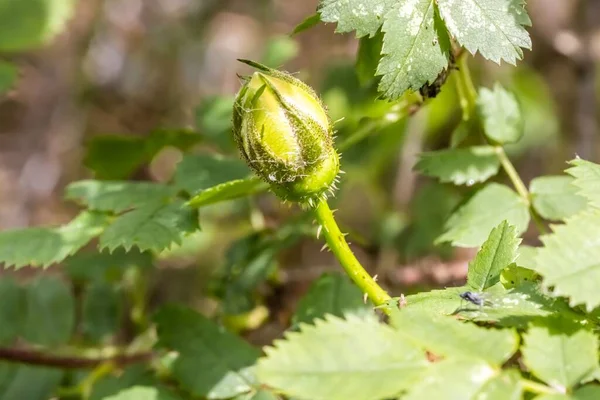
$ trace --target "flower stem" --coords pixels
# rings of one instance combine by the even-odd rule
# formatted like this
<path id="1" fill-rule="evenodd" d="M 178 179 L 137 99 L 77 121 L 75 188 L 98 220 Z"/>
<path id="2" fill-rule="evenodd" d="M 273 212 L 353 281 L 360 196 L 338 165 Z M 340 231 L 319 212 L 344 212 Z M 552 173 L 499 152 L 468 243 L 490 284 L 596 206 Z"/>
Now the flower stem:
<path id="1" fill-rule="evenodd" d="M 347 274 L 354 282 L 371 300 L 375 306 L 381 306 L 386 304 L 391 298 L 376 282 L 365 270 L 357 259 L 348 245 L 334 218 L 332 211 L 325 200 L 321 200 L 313 210 L 317 221 L 322 227 L 322 232 L 330 249 L 344 269 Z"/>

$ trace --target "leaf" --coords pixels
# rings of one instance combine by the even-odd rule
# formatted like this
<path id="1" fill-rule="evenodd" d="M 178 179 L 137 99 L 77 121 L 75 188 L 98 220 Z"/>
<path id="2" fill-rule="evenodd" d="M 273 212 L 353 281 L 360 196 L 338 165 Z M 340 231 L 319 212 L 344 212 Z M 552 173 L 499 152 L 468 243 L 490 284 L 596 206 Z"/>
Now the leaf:
<path id="1" fill-rule="evenodd" d="M 381 56 L 384 34 L 379 30 L 374 37 L 363 36 L 359 41 L 359 46 L 356 58 L 356 64 L 355 66 L 357 77 L 362 85 L 366 85 L 374 79 Z"/>
<path id="2" fill-rule="evenodd" d="M 250 174 L 250 171 L 243 161 L 236 159 L 226 158 L 216 155 L 188 155 L 179 163 L 175 175 L 175 184 L 179 189 L 184 190 L 193 195 L 199 192 L 230 181 L 247 178 Z"/>
<path id="3" fill-rule="evenodd" d="M 472 185 L 476 183 L 483 182 L 489 178 L 497 174 L 500 166 L 500 162 L 495 149 L 491 146 L 473 146 L 473 147 L 443 150 L 423 153 L 419 156 L 419 160 L 414 168 L 425 175 L 437 178 L 442 182 L 451 182 L 457 185 Z"/>
<path id="4" fill-rule="evenodd" d="M 316 13 L 306 18 L 299 24 L 295 27 L 293 31 L 293 35 L 303 32 L 313 27 L 318 24 L 321 20 L 320 14 Z"/>
<path id="5" fill-rule="evenodd" d="M 597 289 L 600 284 L 600 243 L 598 239 L 600 235 L 600 210 L 591 209 L 585 212 L 580 213 L 566 220 L 566 224 L 552 226 L 553 233 L 541 237 L 544 247 L 538 250 L 533 269 L 543 276 L 543 283 L 545 287 L 554 287 L 553 293 L 557 296 L 567 296 L 571 305 L 584 304 L 589 311 L 600 305 L 600 293 Z"/>
<path id="6" fill-rule="evenodd" d="M 153 387 L 136 386 L 120 392 L 118 394 L 111 396 L 105 398 L 105 400 L 178 400 L 182 398 L 178 396 L 165 389 Z"/>
<path id="7" fill-rule="evenodd" d="M 133 387 L 140 386 L 153 386 L 157 383 L 154 374 L 149 371 L 146 365 L 138 364 L 127 367 L 122 371 L 118 371 L 115 375 L 111 375 L 105 376 L 96 381 L 92 388 L 89 400 L 103 400 L 110 396 L 118 395 L 120 392 Z"/>
<path id="8" fill-rule="evenodd" d="M 501 272 L 500 281 L 504 288 L 509 289 L 521 286 L 529 282 L 529 283 L 537 281 L 539 277 L 533 270 L 526 268 L 518 266 L 516 264 L 512 264 L 507 267 Z"/>
<path id="9" fill-rule="evenodd" d="M 0 96 L 1 96 L 13 87 L 14 84 L 17 79 L 19 71 L 16 66 L 12 63 L 0 60 Z"/>
<path id="10" fill-rule="evenodd" d="M 386 14 L 382 30 L 385 34 L 383 43 L 382 56 L 376 74 L 382 76 L 378 89 L 387 98 L 393 100 L 399 99 L 408 89 L 417 91 L 423 86 L 436 80 L 441 71 L 447 67 L 448 63 L 449 42 L 445 32 L 442 27 L 436 26 L 434 16 L 434 0 L 412 0 L 404 2 L 399 2 Z"/>
<path id="11" fill-rule="evenodd" d="M 260 382 L 280 391 L 288 396 L 296 396 L 303 399 L 320 400 L 378 400 L 384 398 L 394 397 L 411 384 L 427 364 L 423 353 L 407 343 L 399 333 L 381 323 L 373 316 L 360 318 L 356 316 L 348 315 L 345 320 L 329 315 L 323 320 L 316 320 L 314 325 L 301 324 L 301 332 L 286 332 L 286 340 L 276 340 L 274 346 L 264 349 L 267 356 L 258 362 L 257 373 Z"/>
<path id="12" fill-rule="evenodd" d="M 116 218 L 100 237 L 100 249 L 107 249 L 112 252 L 119 247 L 123 247 L 127 252 L 135 245 L 141 252 L 148 250 L 161 251 L 169 248 L 173 244 L 181 244 L 181 238 L 183 234 L 194 232 L 199 229 L 197 213 L 184 205 L 183 201 L 177 200 L 170 203 L 158 203 L 150 204 L 126 213 Z"/>
<path id="13" fill-rule="evenodd" d="M 196 312 L 180 307 L 171 306 L 163 308 L 156 317 L 159 340 L 159 345 L 180 352 L 173 366 L 173 377 L 187 390 L 196 396 L 205 397 L 212 399 L 226 399 L 252 390 L 251 377 L 247 368 L 253 364 L 260 354 L 258 350 L 252 347 L 240 338 L 225 330 Z"/>
<path id="14" fill-rule="evenodd" d="M 495 83 L 493 90 L 481 87 L 477 101 L 478 111 L 482 120 L 485 135 L 495 143 L 501 144 L 516 143 L 522 138 L 524 131 L 524 119 L 522 115 L 521 109 L 515 95 L 504 89 L 499 83 Z"/>
<path id="15" fill-rule="evenodd" d="M 406 396 L 402 397 L 403 400 L 446 399 L 477 400 L 481 399 L 492 400 L 520 400 L 522 390 L 519 383 L 519 373 L 500 372 L 481 360 L 465 358 L 459 359 L 449 359 L 434 363 L 428 369 L 425 377 L 411 388 Z"/>
<path id="16" fill-rule="evenodd" d="M 117 213 L 133 208 L 138 208 L 149 203 L 164 202 L 174 195 L 173 189 L 165 185 L 147 182 L 109 181 L 85 180 L 72 183 L 66 189 L 65 199 L 70 200 L 74 200 L 83 205 L 91 209 L 101 211 L 109 211 Z"/>
<path id="17" fill-rule="evenodd" d="M 0 399 L 5 400 L 47 400 L 54 397 L 53 395 L 60 383 L 64 375 L 63 371 L 54 368 L 38 367 L 8 363 L 0 363 Z"/>
<path id="18" fill-rule="evenodd" d="M 573 184 L 573 178 L 566 176 L 545 176 L 533 179 L 530 184 L 530 189 L 532 204 L 536 212 L 543 218 L 547 220 L 560 221 L 573 215 L 585 208 L 587 200 L 576 193 L 577 189 Z"/>
<path id="19" fill-rule="evenodd" d="M 85 289 L 82 308 L 82 330 L 85 335 L 93 341 L 100 342 L 113 335 L 118 331 L 120 325 L 122 314 L 122 305 L 123 299 L 117 287 L 104 283 L 93 283 Z"/>
<path id="20" fill-rule="evenodd" d="M 29 228 L 0 232 L 0 262 L 4 262 L 5 267 L 41 266 L 45 267 L 61 261 L 75 253 L 93 238 L 101 234 L 108 221 L 107 216 L 99 213 L 84 211 L 66 225 L 55 228 Z"/>
<path id="21" fill-rule="evenodd" d="M 203 137 L 216 144 L 222 149 L 227 150 L 234 150 L 235 144 L 232 133 L 232 118 L 233 112 L 234 96 L 230 95 L 217 95 L 204 98 L 196 110 L 195 113 L 196 124 Z"/>
<path id="22" fill-rule="evenodd" d="M 483 57 L 497 63 L 503 60 L 513 65 L 524 56 L 522 48 L 531 49 L 532 44 L 529 35 L 522 25 L 527 21 L 523 15 L 525 11 L 523 7 L 518 7 L 514 0 L 437 0 L 440 13 L 448 30 L 456 39 L 462 45 L 472 54 L 479 51 Z"/>
<path id="23" fill-rule="evenodd" d="M 554 318 L 543 321 L 545 325 L 532 326 L 524 336 L 524 344 L 521 349 L 524 364 L 537 377 L 560 392 L 565 392 L 579 383 L 598 367 L 598 356 L 597 352 L 598 340 L 594 334 L 575 323 L 565 319 Z"/>
<path id="24" fill-rule="evenodd" d="M 594 400 L 600 397 L 600 385 L 587 385 L 580 388 L 575 391 L 574 396 L 575 400 Z"/>
<path id="25" fill-rule="evenodd" d="M 473 261 L 469 263 L 467 279 L 467 283 L 470 288 L 477 291 L 482 291 L 496 285 L 500 280 L 500 275 L 503 270 L 517 258 L 517 249 L 520 242 L 516 235 L 514 227 L 503 221 L 500 225 L 493 229 L 488 238 L 484 243 Z"/>
<path id="26" fill-rule="evenodd" d="M 25 297 L 25 292 L 11 277 L 3 276 L 0 280 L 0 321 L 3 321 L 0 325 L 0 345 L 11 345 L 20 334 L 24 323 L 26 310 Z"/>
<path id="27" fill-rule="evenodd" d="M 97 179 L 117 180 L 126 178 L 143 164 L 149 162 L 164 147 L 171 146 L 183 151 L 187 150 L 200 141 L 202 137 L 188 130 L 164 130 L 158 129 L 153 131 L 146 137 L 118 135 L 101 135 L 93 137 L 89 143 L 84 163 L 87 167 L 94 171 Z"/>
<path id="28" fill-rule="evenodd" d="M 75 302 L 71 289 L 59 277 L 42 275 L 26 286 L 26 314 L 23 335 L 25 339 L 31 343 L 49 346 L 56 346 L 68 343 L 73 333 L 75 321 Z"/>
<path id="29" fill-rule="evenodd" d="M 321 21 L 328 22 L 337 23 L 336 32 L 341 33 L 356 31 L 356 36 L 360 38 L 367 35 L 373 37 L 381 26 L 383 22 L 383 17 L 394 6 L 395 0 L 321 0 L 317 11 L 320 15 Z"/>
<path id="30" fill-rule="evenodd" d="M 465 247 L 478 247 L 483 243 L 492 229 L 504 220 L 515 227 L 515 232 L 518 236 L 525 231 L 529 223 L 530 218 L 527 203 L 508 187 L 492 182 L 479 191 L 455 212 L 447 221 L 445 233 L 438 238 L 435 242 L 451 242 L 454 246 Z"/>
<path id="31" fill-rule="evenodd" d="M 126 252 L 123 248 L 119 248 L 112 252 L 105 251 L 101 252 L 94 251 L 86 252 L 80 252 L 66 259 L 64 265 L 66 271 L 71 279 L 77 282 L 92 282 L 107 283 L 120 281 L 126 270 L 133 268 L 147 269 L 153 266 L 152 255 L 148 252 L 142 253 L 137 248 Z"/>
<path id="32" fill-rule="evenodd" d="M 324 318 L 327 315 L 331 315 L 341 317 L 348 313 L 353 313 L 371 310 L 363 301 L 362 291 L 344 275 L 337 273 L 327 273 L 322 275 L 319 279 L 313 282 L 307 293 L 299 302 L 292 320 L 292 324 L 295 328 L 298 324 L 311 323 L 316 319 Z"/>
<path id="33" fill-rule="evenodd" d="M 46 43 L 62 31 L 66 23 L 73 14 L 75 6 L 75 0 L 21 0 L 17 1 L 7 0 L 0 0 L 0 52 L 15 52 L 34 49 Z"/>
<path id="34" fill-rule="evenodd" d="M 229 181 L 201 191 L 196 195 L 187 203 L 189 207 L 198 208 L 213 204 L 220 202 L 232 200 L 266 191 L 270 186 L 258 178 L 254 177 L 250 177 L 248 178 Z"/>
<path id="35" fill-rule="evenodd" d="M 584 196 L 593 207 L 600 208 L 600 165 L 580 159 L 576 159 L 569 162 L 569 164 L 574 166 L 565 171 L 576 178 L 573 183 L 579 190 L 578 194 Z"/>
<path id="36" fill-rule="evenodd" d="M 285 63 L 296 57 L 299 52 L 299 47 L 296 41 L 291 38 L 287 35 L 276 35 L 278 36 L 271 37 L 266 44 L 264 54 L 263 53 L 261 64 L 262 64 L 275 69 L 279 68 Z"/>
<path id="37" fill-rule="evenodd" d="M 461 322 L 452 317 L 437 315 L 408 307 L 393 313 L 391 319 L 392 326 L 397 329 L 400 334 L 408 339 L 413 345 L 418 346 L 439 356 L 447 357 L 468 358 L 483 360 L 489 363 L 500 365 L 511 357 L 518 348 L 518 336 L 514 330 L 493 330 L 482 328 L 470 323 Z"/>

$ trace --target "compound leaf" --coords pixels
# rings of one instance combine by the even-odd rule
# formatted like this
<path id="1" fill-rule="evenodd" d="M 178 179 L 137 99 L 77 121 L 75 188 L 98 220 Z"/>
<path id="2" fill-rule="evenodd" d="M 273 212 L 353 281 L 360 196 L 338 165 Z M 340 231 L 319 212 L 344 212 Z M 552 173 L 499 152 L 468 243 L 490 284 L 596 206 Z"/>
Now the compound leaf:
<path id="1" fill-rule="evenodd" d="M 257 373 L 260 382 L 278 390 L 289 396 L 317 400 L 375 400 L 394 397 L 411 384 L 427 364 L 424 353 L 407 343 L 401 335 L 388 326 L 380 323 L 374 315 L 361 317 L 349 314 L 345 320 L 329 315 L 323 320 L 316 320 L 314 325 L 301 324 L 300 332 L 287 332 L 285 340 L 276 340 L 273 347 L 265 348 L 267 356 L 258 362 Z"/>
<path id="2" fill-rule="evenodd" d="M 474 55 L 478 50 L 483 57 L 497 63 L 503 60 L 513 65 L 524 56 L 522 48 L 531 49 L 532 44 L 528 33 L 523 26 L 529 24 L 523 2 L 519 0 L 437 0 L 439 10 L 447 28 L 460 44 Z"/>
<path id="3" fill-rule="evenodd" d="M 322 0 L 319 5 L 318 11 L 321 21 L 328 22 L 337 23 L 336 32 L 341 33 L 356 31 L 356 37 L 362 37 L 368 35 L 372 37 L 375 35 L 383 23 L 384 16 L 393 6 L 397 2 L 394 0 Z"/>
<path id="4" fill-rule="evenodd" d="M 500 166 L 500 162 L 495 150 L 492 146 L 474 146 L 466 148 L 449 149 L 423 153 L 419 156 L 419 160 L 415 167 L 415 169 L 427 176 L 438 178 L 441 182 L 450 182 L 456 185 L 472 185 L 476 183 L 483 182 L 489 178 L 497 174 Z"/>
<path id="5" fill-rule="evenodd" d="M 586 199 L 576 193 L 578 189 L 573 185 L 574 179 L 568 176 L 544 176 L 533 179 L 530 184 L 530 191 L 532 200 L 532 204 L 536 212 L 546 220 L 559 221 L 569 217 L 584 209 L 586 205 Z"/>
<path id="6" fill-rule="evenodd" d="M 495 83 L 493 90 L 481 87 L 477 102 L 478 111 L 482 118 L 485 135 L 494 142 L 501 144 L 514 143 L 519 141 L 523 135 L 524 131 L 524 119 L 522 115 L 520 106 L 514 94 L 505 90 L 499 83 Z"/>
<path id="7" fill-rule="evenodd" d="M 568 163 L 574 166 L 565 171 L 576 178 L 573 183 L 579 190 L 579 194 L 585 197 L 592 206 L 600 208 L 600 165 L 581 159 L 575 159 Z"/>

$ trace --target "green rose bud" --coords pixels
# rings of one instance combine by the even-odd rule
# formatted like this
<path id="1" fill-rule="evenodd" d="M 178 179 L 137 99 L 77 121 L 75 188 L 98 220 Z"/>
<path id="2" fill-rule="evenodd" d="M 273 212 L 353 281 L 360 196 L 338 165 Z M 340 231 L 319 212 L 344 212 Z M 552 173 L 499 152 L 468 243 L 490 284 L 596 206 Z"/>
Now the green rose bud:
<path id="1" fill-rule="evenodd" d="M 282 199 L 311 204 L 319 198 L 325 198 L 328 191 L 333 193 L 339 169 L 339 157 L 333 146 L 332 124 L 323 106 L 315 92 L 304 83 L 288 74 L 277 71 L 247 60 L 239 60 L 259 70 L 250 77 L 245 78 L 245 83 L 238 94 L 234 105 L 233 128 L 236 143 L 243 157 L 254 172 L 268 183 L 274 192 Z"/>

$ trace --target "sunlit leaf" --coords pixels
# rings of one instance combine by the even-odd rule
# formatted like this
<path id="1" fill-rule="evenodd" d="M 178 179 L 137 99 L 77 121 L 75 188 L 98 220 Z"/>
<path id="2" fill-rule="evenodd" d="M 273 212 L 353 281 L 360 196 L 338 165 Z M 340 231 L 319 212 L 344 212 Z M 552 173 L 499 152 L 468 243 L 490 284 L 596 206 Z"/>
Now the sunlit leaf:
<path id="1" fill-rule="evenodd" d="M 197 208 L 216 203 L 235 199 L 248 196 L 268 190 L 268 184 L 255 177 L 251 177 L 249 178 L 229 181 L 209 188 L 201 191 L 188 202 L 189 207 Z"/>
<path id="2" fill-rule="evenodd" d="M 367 35 L 374 36 L 383 23 L 383 17 L 393 6 L 396 2 L 393 0 L 321 0 L 318 8 L 318 12 L 322 21 L 327 22 L 337 23 L 336 32 L 343 33 L 356 31 L 356 37 L 362 37 Z"/>
<path id="3" fill-rule="evenodd" d="M 577 194 L 577 189 L 573 182 L 573 178 L 566 176 L 546 176 L 533 179 L 530 184 L 530 190 L 533 207 L 540 216 L 548 220 L 559 221 L 571 216 L 582 210 L 586 205 L 586 199 Z"/>
<path id="4" fill-rule="evenodd" d="M 578 194 L 584 196 L 592 206 L 600 208 L 600 165 L 580 159 L 576 159 L 568 163 L 574 166 L 565 171 L 576 178 L 572 183 L 579 189 Z"/>
<path id="5" fill-rule="evenodd" d="M 482 119 L 485 135 L 494 142 L 501 144 L 514 143 L 519 141 L 523 135 L 524 131 L 524 120 L 520 106 L 514 94 L 510 93 L 497 82 L 492 90 L 485 88 L 480 88 L 477 104 L 479 113 Z"/>
<path id="6" fill-rule="evenodd" d="M 206 155 L 188 155 L 179 163 L 175 175 L 175 185 L 180 189 L 184 190 L 193 195 L 199 192 L 233 180 L 244 179 L 250 175 L 250 170 L 241 159 L 227 158 L 216 155 L 204 154 Z"/>

